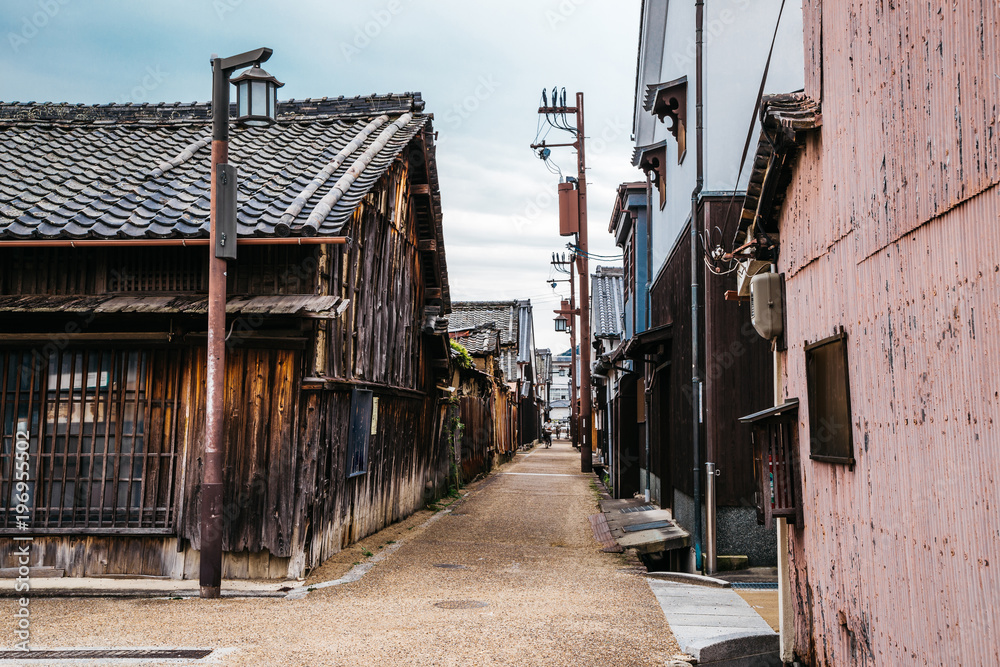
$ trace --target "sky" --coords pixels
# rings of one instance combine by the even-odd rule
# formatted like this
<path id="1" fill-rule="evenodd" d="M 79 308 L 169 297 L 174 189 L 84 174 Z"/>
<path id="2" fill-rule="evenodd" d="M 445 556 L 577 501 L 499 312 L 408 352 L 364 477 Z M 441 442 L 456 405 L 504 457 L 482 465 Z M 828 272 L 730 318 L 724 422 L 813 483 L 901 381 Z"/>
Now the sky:
<path id="1" fill-rule="evenodd" d="M 454 301 L 530 299 L 534 307 L 536 344 L 558 352 L 569 348 L 567 335 L 553 332 L 552 311 L 569 292 L 566 282 L 550 287 L 552 252 L 565 252 L 569 237 L 558 236 L 557 179 L 529 148 L 538 131 L 538 108 L 542 88 L 565 87 L 568 101 L 579 91 L 585 93 L 590 252 L 610 256 L 619 254 L 607 230 L 617 185 L 643 177 L 631 164 L 631 135 L 640 0 L 506 0 L 498 3 L 463 0 L 330 0 L 326 1 L 204 0 L 139 1 L 5 0 L 0 5 L 0 101 L 95 103 L 210 101 L 211 88 L 210 54 L 228 56 L 266 45 L 275 52 L 263 67 L 287 85 L 279 91 L 281 99 L 419 91 L 434 117 L 451 294 Z M 551 160 L 567 175 L 576 175 L 576 155 L 572 148 L 554 148 Z M 551 143 L 573 141 L 568 133 L 551 129 L 546 139 Z"/>

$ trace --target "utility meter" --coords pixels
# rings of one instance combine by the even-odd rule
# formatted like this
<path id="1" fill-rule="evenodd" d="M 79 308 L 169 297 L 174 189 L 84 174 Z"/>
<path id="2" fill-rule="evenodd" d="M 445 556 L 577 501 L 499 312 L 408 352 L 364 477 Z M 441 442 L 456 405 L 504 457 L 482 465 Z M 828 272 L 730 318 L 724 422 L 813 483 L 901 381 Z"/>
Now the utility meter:
<path id="1" fill-rule="evenodd" d="M 765 339 L 772 340 L 782 334 L 783 326 L 783 306 L 782 281 L 780 273 L 759 273 L 751 278 L 750 285 L 750 299 L 751 321 L 756 331 Z"/>

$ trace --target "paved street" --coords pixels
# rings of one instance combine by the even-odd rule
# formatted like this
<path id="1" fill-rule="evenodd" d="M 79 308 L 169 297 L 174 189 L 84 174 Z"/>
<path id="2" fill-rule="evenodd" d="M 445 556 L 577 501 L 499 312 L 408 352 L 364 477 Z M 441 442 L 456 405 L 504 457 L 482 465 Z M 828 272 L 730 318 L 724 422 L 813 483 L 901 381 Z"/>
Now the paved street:
<path id="1" fill-rule="evenodd" d="M 587 517 L 597 511 L 591 477 L 579 474 L 579 456 L 567 443 L 557 442 L 553 447 L 522 454 L 484 480 L 469 487 L 467 496 L 429 525 L 427 511 L 348 550 L 317 574 L 333 580 L 343 575 L 364 549 L 378 555 L 380 548 L 402 544 L 357 582 L 315 590 L 303 599 L 171 600 L 37 599 L 32 602 L 32 645 L 38 649 L 94 646 L 135 647 L 209 647 L 226 651 L 207 660 L 229 665 L 625 665 L 669 664 L 679 651 L 649 585 L 624 555 L 602 553 L 591 532 Z"/>

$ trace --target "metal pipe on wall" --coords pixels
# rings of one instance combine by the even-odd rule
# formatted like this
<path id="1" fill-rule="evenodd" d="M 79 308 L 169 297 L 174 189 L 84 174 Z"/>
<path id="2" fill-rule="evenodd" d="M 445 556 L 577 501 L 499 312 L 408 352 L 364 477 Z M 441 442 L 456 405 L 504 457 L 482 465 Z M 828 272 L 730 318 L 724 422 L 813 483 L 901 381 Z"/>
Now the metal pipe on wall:
<path id="1" fill-rule="evenodd" d="M 691 197 L 691 229 L 690 233 L 691 273 L 692 388 L 692 420 L 693 494 L 694 515 L 693 526 L 695 570 L 701 570 L 702 541 L 701 536 L 702 523 L 701 504 L 701 462 L 700 443 L 702 415 L 702 382 L 700 370 L 700 337 L 699 318 L 700 274 L 702 263 L 698 256 L 698 205 L 704 182 L 703 127 L 703 40 L 704 0 L 696 0 L 696 149 L 696 186 Z"/>
<path id="2" fill-rule="evenodd" d="M 716 533 L 716 485 L 715 480 L 717 473 L 714 462 L 705 462 L 705 502 L 706 510 L 705 533 L 705 568 L 706 574 L 713 574 L 717 572 Z"/>

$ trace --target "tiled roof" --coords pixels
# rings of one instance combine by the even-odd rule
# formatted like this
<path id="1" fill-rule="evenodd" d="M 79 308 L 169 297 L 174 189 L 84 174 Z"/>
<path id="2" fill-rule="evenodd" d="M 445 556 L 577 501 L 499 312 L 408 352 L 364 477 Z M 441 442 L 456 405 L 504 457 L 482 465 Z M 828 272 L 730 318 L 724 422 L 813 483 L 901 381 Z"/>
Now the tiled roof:
<path id="1" fill-rule="evenodd" d="M 458 331 L 470 329 L 493 323 L 501 333 L 501 346 L 518 345 L 518 301 L 502 302 L 484 302 L 452 302 L 452 311 L 449 317 L 449 331 Z"/>
<path id="2" fill-rule="evenodd" d="M 622 268 L 604 267 L 598 267 L 596 274 L 592 274 L 593 336 L 597 338 L 620 338 L 622 334 L 623 294 L 623 272 Z"/>
<path id="3" fill-rule="evenodd" d="M 500 343 L 502 348 L 499 359 L 501 368 L 507 381 L 513 381 L 520 377 L 518 362 L 520 336 L 519 323 L 521 302 L 516 301 L 500 302 L 479 301 L 481 302 L 452 302 L 452 311 L 449 317 L 449 331 L 453 332 L 481 327 L 492 323 L 500 333 Z"/>
<path id="4" fill-rule="evenodd" d="M 450 337 L 465 348 L 471 356 L 483 356 L 491 354 L 495 354 L 499 352 L 498 331 L 491 323 L 478 328 L 460 332 L 451 332 Z M 451 320 L 449 317 L 449 327 Z"/>
<path id="5" fill-rule="evenodd" d="M 0 238 L 114 238 L 203 237 L 208 235 L 211 129 L 210 104 L 110 105 L 100 106 L 0 103 Z M 268 128 L 232 128 L 229 162 L 239 168 L 238 219 L 240 236 L 293 236 L 338 235 L 360 201 L 428 122 L 419 94 L 280 102 L 278 123 Z"/>

